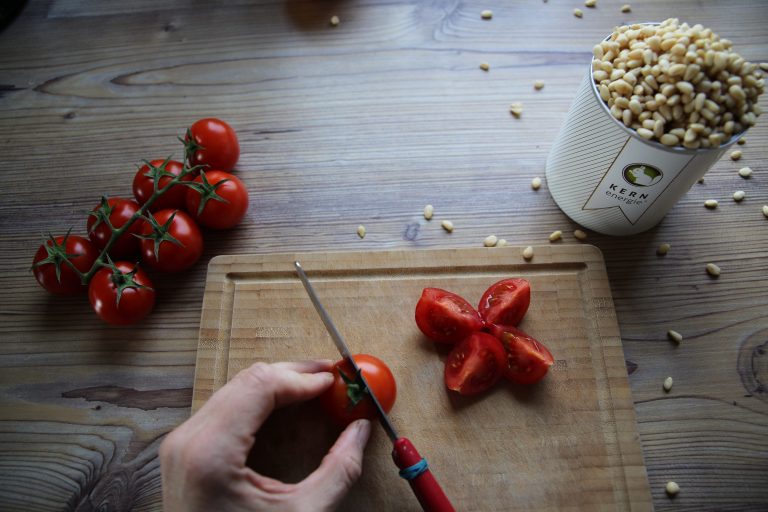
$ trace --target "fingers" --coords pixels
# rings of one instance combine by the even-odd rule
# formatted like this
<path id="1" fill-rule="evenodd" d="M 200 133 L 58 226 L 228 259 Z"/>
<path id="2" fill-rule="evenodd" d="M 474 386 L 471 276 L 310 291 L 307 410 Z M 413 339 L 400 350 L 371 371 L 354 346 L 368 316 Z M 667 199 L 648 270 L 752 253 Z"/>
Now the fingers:
<path id="1" fill-rule="evenodd" d="M 333 367 L 333 361 L 326 359 L 322 359 L 320 360 L 312 360 L 288 362 L 279 362 L 271 364 L 274 367 L 294 371 L 300 373 L 316 373 L 324 371 L 329 373 Z"/>
<path id="2" fill-rule="evenodd" d="M 334 510 L 361 474 L 364 449 L 370 436 L 371 428 L 370 420 L 357 420 L 351 424 L 344 430 L 323 460 L 318 469 L 297 485 L 296 493 L 300 500 L 313 510 Z"/>

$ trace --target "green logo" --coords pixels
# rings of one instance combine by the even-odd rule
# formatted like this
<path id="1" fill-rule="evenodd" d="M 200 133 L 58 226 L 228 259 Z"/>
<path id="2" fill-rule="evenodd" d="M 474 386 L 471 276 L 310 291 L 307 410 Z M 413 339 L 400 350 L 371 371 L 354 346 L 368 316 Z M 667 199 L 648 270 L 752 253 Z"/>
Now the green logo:
<path id="1" fill-rule="evenodd" d="M 648 187 L 656 184 L 663 178 L 663 173 L 657 168 L 647 164 L 634 163 L 625 167 L 623 171 L 623 178 L 632 185 L 642 187 Z"/>

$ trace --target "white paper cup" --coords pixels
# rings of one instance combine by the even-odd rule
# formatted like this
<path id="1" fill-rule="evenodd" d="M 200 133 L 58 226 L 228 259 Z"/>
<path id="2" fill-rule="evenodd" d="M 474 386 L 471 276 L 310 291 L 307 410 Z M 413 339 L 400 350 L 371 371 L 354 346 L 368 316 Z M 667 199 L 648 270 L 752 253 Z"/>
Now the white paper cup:
<path id="1" fill-rule="evenodd" d="M 607 235 L 631 235 L 650 229 L 658 223 L 672 207 L 711 167 L 742 134 L 736 135 L 717 148 L 691 150 L 681 147 L 669 147 L 657 142 L 644 139 L 613 116 L 601 97 L 592 77 L 591 61 L 588 70 L 556 140 L 548 155 L 546 166 L 547 185 L 554 200 L 565 214 L 584 227 Z"/>

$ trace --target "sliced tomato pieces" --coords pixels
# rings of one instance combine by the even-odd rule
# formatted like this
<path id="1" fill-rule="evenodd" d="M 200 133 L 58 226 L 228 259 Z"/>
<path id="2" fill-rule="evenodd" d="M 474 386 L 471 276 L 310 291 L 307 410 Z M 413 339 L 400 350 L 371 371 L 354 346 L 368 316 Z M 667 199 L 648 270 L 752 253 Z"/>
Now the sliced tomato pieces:
<path id="1" fill-rule="evenodd" d="M 552 354 L 545 345 L 522 331 L 513 327 L 492 326 L 491 331 L 500 341 L 505 351 L 504 377 L 513 382 L 521 384 L 534 384 L 543 378 L 554 361 Z"/>
<path id="2" fill-rule="evenodd" d="M 482 328 L 484 324 L 480 315 L 469 302 L 458 295 L 438 288 L 425 288 L 415 310 L 415 317 L 417 326 L 426 336 L 434 341 L 442 343 L 456 343 Z"/>
<path id="3" fill-rule="evenodd" d="M 520 278 L 513 278 L 499 281 L 488 288 L 484 293 L 480 301 L 478 309 L 481 316 L 487 324 L 517 327 L 528 310 L 530 302 L 530 285 L 527 280 Z"/>
<path id="4" fill-rule="evenodd" d="M 446 361 L 444 375 L 445 384 L 450 389 L 462 395 L 472 395 L 480 393 L 492 387 L 502 376 L 505 370 L 507 357 L 500 341 L 493 336 L 482 332 L 476 332 L 458 343 L 451 351 Z"/>

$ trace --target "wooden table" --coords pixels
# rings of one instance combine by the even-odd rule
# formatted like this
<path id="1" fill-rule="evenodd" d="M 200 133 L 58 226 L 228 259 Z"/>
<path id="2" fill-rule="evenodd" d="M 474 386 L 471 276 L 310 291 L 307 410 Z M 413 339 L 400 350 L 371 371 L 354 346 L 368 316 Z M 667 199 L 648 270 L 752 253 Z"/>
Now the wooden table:
<path id="1" fill-rule="evenodd" d="M 0 230 L 0 510 L 154 510 L 160 508 L 161 494 L 157 448 L 165 433 L 188 417 L 206 263 L 214 254 L 478 246 L 492 232 L 515 245 L 545 243 L 550 232 L 562 229 L 565 245 L 578 243 L 571 234 L 576 227 L 554 204 L 545 187 L 534 193 L 529 181 L 543 175 L 546 156 L 584 73 L 592 45 L 619 23 L 676 17 L 707 26 L 731 40 L 747 60 L 768 61 L 768 10 L 762 2 L 636 1 L 625 15 L 617 1 L 600 0 L 594 10 L 573 1 L 478 2 L 350 1 L 175 1 L 32 0 L 0 36 L 0 139 L 3 153 Z M 768 505 L 768 251 L 768 221 L 760 211 L 768 201 L 768 130 L 764 121 L 749 132 L 740 163 L 723 159 L 683 198 L 656 229 L 626 239 L 589 234 L 589 241 L 604 252 L 621 330 L 648 474 L 657 510 L 765 510 Z M 238 173 L 248 186 L 252 202 L 247 219 L 234 231 L 207 234 L 204 260 L 182 276 L 157 276 L 158 306 L 146 322 L 131 328 L 108 328 L 92 314 L 85 298 L 53 298 L 38 287 L 28 269 L 42 233 L 84 232 L 85 214 L 101 195 L 129 194 L 135 162 L 182 153 L 174 140 L 195 118 L 224 117 L 238 130 L 243 150 Z M 452 234 L 422 220 L 421 210 L 428 203 L 457 226 Z M 681 493 L 672 501 L 663 491 L 669 479 L 680 484 Z M 523 117 L 514 119 L 507 108 L 513 100 L 525 103 Z M 703 269 L 708 262 L 718 263 L 723 275 L 712 280 Z M 684 334 L 680 347 L 666 339 L 669 328 Z M 744 164 L 756 171 L 748 181 L 735 173 Z M 667 257 L 655 255 L 661 242 L 673 245 Z M 676 382 L 668 395 L 661 388 L 667 375 Z M 739 205 L 730 197 L 737 188 L 747 192 Z M 709 197 L 721 202 L 713 212 L 702 205 Z M 482 20 L 479 12 L 493 8 L 493 20 Z M 364 240 L 355 233 L 360 223 L 368 229 Z M 547 84 L 540 92 L 531 87 L 538 78 Z M 585 10 L 582 20 L 572 16 L 575 6 Z M 342 21 L 335 29 L 328 23 L 333 14 Z"/>

